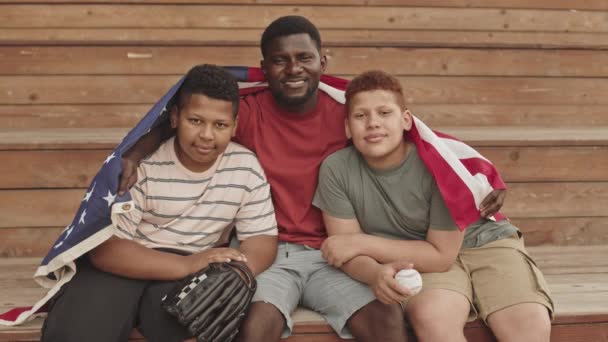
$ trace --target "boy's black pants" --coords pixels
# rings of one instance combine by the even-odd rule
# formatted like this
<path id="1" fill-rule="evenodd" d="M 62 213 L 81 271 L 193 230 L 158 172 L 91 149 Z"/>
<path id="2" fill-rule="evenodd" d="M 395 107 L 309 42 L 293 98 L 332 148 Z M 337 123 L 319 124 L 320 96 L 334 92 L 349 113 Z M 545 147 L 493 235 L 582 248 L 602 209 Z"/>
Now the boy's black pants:
<path id="1" fill-rule="evenodd" d="M 128 279 L 98 270 L 87 261 L 85 256 L 78 261 L 77 271 L 73 279 L 62 287 L 49 304 L 49 313 L 42 330 L 42 342 L 127 342 L 134 327 L 138 329 L 148 342 L 160 342 L 183 341 L 191 336 L 186 329 L 160 308 L 161 299 L 177 283 L 172 281 L 151 281 Z"/>

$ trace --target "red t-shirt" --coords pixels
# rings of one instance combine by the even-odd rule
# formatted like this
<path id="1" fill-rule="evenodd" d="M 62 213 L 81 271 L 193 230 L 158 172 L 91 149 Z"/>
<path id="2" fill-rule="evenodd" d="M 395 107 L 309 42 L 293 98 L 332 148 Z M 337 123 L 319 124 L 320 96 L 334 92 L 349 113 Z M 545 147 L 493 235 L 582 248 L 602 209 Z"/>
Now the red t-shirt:
<path id="1" fill-rule="evenodd" d="M 346 146 L 347 142 L 344 125 L 345 115 L 345 107 L 334 100 L 322 91 L 318 91 L 318 102 L 316 108 L 310 112 L 302 114 L 286 112 L 278 106 L 269 90 L 265 90 L 258 93 L 245 96 L 240 103 L 238 118 L 238 126 L 235 140 L 256 153 L 269 181 L 279 229 L 279 240 L 308 245 L 312 247 L 319 248 L 327 235 L 320 210 L 311 204 L 318 182 L 318 171 L 323 160 L 330 154 Z"/>

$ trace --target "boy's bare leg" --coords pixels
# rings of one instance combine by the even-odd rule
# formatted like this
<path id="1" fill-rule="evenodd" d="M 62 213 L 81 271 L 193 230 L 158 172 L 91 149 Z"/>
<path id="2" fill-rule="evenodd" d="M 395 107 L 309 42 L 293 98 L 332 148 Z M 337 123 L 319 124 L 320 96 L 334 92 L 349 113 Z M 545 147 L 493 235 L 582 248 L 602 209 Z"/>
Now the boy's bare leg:
<path id="1" fill-rule="evenodd" d="M 489 315 L 487 320 L 488 324 L 499 341 L 546 342 L 550 341 L 551 324 L 549 315 L 547 309 L 544 305 L 536 303 L 523 303 L 504 308 Z"/>
<path id="2" fill-rule="evenodd" d="M 406 307 L 407 314 L 412 324 L 415 334 L 420 342 L 450 341 L 454 342 L 459 341 L 466 342 L 463 330 L 469 314 L 470 308 L 470 304 L 467 298 L 463 295 L 454 291 L 439 289 L 428 289 L 420 293 L 411 299 Z"/>

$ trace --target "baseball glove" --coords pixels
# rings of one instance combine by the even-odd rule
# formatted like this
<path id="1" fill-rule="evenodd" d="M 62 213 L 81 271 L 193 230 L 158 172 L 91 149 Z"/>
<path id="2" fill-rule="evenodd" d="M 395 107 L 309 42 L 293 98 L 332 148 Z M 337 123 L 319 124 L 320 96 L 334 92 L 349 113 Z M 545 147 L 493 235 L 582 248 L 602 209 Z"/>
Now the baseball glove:
<path id="1" fill-rule="evenodd" d="M 257 286 L 254 276 L 245 264 L 236 262 L 228 263 L 212 263 L 207 267 L 183 280 L 179 284 L 163 297 L 161 307 L 175 318 L 183 325 L 188 328 L 189 332 L 200 342 L 231 342 L 238 332 L 239 327 L 254 294 Z"/>

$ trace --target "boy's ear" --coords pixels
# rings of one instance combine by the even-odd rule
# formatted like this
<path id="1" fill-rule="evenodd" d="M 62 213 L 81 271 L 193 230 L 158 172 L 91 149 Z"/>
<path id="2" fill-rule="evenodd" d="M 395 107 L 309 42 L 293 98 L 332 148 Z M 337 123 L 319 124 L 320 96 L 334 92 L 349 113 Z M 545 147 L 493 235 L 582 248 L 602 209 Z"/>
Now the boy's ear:
<path id="1" fill-rule="evenodd" d="M 171 109 L 170 116 L 170 120 L 171 128 L 173 128 L 173 129 L 177 128 L 178 118 L 179 120 L 179 115 L 177 105 L 173 105 Z"/>
<path id="2" fill-rule="evenodd" d="M 404 130 L 406 131 L 410 131 L 412 127 L 413 121 L 413 117 L 411 113 L 407 108 L 402 114 L 402 118 L 404 126 Z"/>
<path id="3" fill-rule="evenodd" d="M 349 139 L 353 138 L 348 124 L 348 118 L 345 118 L 344 125 L 345 125 L 345 129 L 346 137 Z"/>
<path id="4" fill-rule="evenodd" d="M 238 125 L 238 117 L 236 117 L 234 123 L 233 129 L 232 130 L 231 137 L 235 137 L 237 131 Z"/>

